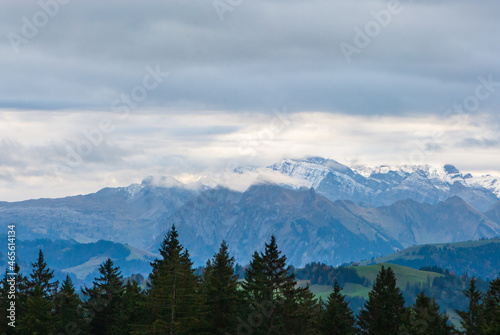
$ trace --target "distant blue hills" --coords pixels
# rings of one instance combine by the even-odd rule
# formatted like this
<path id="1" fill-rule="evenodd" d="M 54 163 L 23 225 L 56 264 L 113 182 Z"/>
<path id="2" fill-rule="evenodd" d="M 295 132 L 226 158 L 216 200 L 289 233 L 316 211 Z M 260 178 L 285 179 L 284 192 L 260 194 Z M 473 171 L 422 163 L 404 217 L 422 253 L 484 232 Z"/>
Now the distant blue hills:
<path id="1" fill-rule="evenodd" d="M 15 222 L 18 239 L 22 241 L 19 252 L 24 262 L 33 261 L 38 246 L 55 253 L 46 257 L 53 260 L 55 269 L 73 273 L 78 280 L 86 281 L 104 257 L 110 257 L 116 260 L 126 274 L 146 273 L 164 235 L 173 224 L 177 225 L 182 243 L 188 248 L 195 265 L 204 265 L 217 249 L 223 239 L 229 243 L 230 250 L 239 264 L 247 264 L 253 252 L 261 249 L 273 233 L 291 264 L 298 267 L 314 261 L 334 265 L 375 258 L 415 245 L 434 243 L 451 243 L 470 240 L 488 239 L 500 236 L 500 203 L 497 180 L 490 176 L 475 177 L 462 173 L 452 166 L 438 168 L 427 166 L 375 167 L 348 167 L 335 161 L 317 157 L 300 160 L 285 160 L 265 168 L 254 170 L 236 169 L 229 179 L 229 185 L 206 184 L 201 181 L 193 185 L 185 185 L 173 178 L 146 178 L 142 183 L 118 188 L 105 188 L 92 194 L 55 199 L 42 199 L 17 202 L 0 202 L 0 224 L 5 226 Z M 265 177 L 244 190 L 236 190 L 231 187 L 231 178 L 245 178 L 247 173 L 260 174 Z"/>

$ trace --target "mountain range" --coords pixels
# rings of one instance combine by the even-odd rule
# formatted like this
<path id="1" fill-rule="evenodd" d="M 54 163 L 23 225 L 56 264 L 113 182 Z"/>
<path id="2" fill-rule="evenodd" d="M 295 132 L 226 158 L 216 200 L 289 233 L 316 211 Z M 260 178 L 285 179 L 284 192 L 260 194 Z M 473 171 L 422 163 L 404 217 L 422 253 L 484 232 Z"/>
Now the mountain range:
<path id="1" fill-rule="evenodd" d="M 301 160 L 286 159 L 268 167 L 251 170 L 266 175 L 266 179 L 243 190 L 232 190 L 230 185 L 213 187 L 199 182 L 193 185 L 186 185 L 171 177 L 147 178 L 140 183 L 118 188 L 105 188 L 95 193 L 56 199 L 42 199 L 17 202 L 0 202 L 0 224 L 16 223 L 18 239 L 73 239 L 81 244 L 104 240 L 123 243 L 155 253 L 165 233 L 174 223 L 178 227 L 181 239 L 197 265 L 202 265 L 216 251 L 223 238 L 229 243 L 231 252 L 239 263 L 246 264 L 255 250 L 261 250 L 272 234 L 276 235 L 281 248 L 294 266 L 301 266 L 313 260 L 333 265 L 381 256 L 412 245 L 428 243 L 448 243 L 472 239 L 491 238 L 500 235 L 499 181 L 490 176 L 473 177 L 469 174 L 463 174 L 450 164 L 443 167 L 418 166 L 382 167 L 369 168 L 362 166 L 350 167 L 328 159 L 314 157 Z M 232 172 L 235 178 L 245 178 L 249 170 L 242 168 Z"/>
<path id="2" fill-rule="evenodd" d="M 463 175 L 454 165 L 446 165 L 442 167 L 428 166 L 415 166 L 405 165 L 393 167 L 385 165 L 374 167 L 359 165 L 352 168 L 334 161 L 318 157 L 313 157 L 304 160 L 286 159 L 272 165 L 268 168 L 296 179 L 301 186 L 312 187 L 319 193 L 331 200 L 349 200 L 359 203 L 365 203 L 371 206 L 378 206 L 389 205 L 397 201 L 409 199 L 430 204 L 434 204 L 454 196 L 458 196 L 480 211 L 485 211 L 489 209 L 499 200 L 500 192 L 500 182 L 494 177 L 487 175 L 475 177 L 468 173 Z"/>

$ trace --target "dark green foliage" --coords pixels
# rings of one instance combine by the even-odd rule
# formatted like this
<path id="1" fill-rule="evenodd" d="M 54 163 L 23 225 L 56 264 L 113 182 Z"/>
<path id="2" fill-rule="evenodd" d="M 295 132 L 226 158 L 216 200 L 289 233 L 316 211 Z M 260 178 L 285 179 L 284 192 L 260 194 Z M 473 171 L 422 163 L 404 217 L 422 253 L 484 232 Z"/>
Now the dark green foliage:
<path id="1" fill-rule="evenodd" d="M 53 308 L 54 308 L 53 304 L 50 300 L 46 298 L 43 289 L 38 284 L 31 290 L 27 299 L 26 308 L 26 314 L 22 316 L 19 322 L 20 328 L 24 334 L 41 335 L 49 334 L 55 331 Z"/>
<path id="2" fill-rule="evenodd" d="M 249 268 L 245 271 L 245 280 L 242 285 L 245 293 L 245 297 L 248 302 L 255 301 L 262 301 L 270 298 L 270 293 L 265 292 L 264 285 L 268 278 L 267 279 L 266 275 L 264 271 L 264 266 L 262 258 L 260 254 L 256 251 L 253 255 Z"/>
<path id="3" fill-rule="evenodd" d="M 62 283 L 60 291 L 55 296 L 55 312 L 57 320 L 55 324 L 57 333 L 75 333 L 78 329 L 82 330 L 86 327 L 83 321 L 83 312 L 81 300 L 75 290 L 71 279 L 68 274 L 66 278 Z"/>
<path id="4" fill-rule="evenodd" d="M 296 318 L 298 325 L 295 332 L 290 331 L 289 333 L 315 335 L 320 335 L 320 327 L 322 308 L 322 303 L 321 299 L 317 299 L 314 294 L 310 290 L 308 286 L 304 288 L 298 288 L 296 294 L 296 298 L 298 302 L 298 307 L 297 311 Z"/>
<path id="5" fill-rule="evenodd" d="M 405 317 L 405 323 L 403 329 L 410 335 L 445 335 L 454 334 L 454 328 L 448 324 L 448 317 L 444 314 L 440 314 L 439 307 L 435 300 L 427 297 L 422 291 L 418 296 L 414 306 L 410 308 L 408 308 Z"/>
<path id="6" fill-rule="evenodd" d="M 476 281 L 473 277 L 470 282 L 469 287 L 464 293 L 469 300 L 469 305 L 467 311 L 456 311 L 461 319 L 461 325 L 464 331 L 464 335 L 478 335 L 483 334 L 482 329 L 485 323 L 484 314 L 484 306 L 481 302 L 482 298 L 482 294 L 479 291 L 476 286 Z"/>
<path id="7" fill-rule="evenodd" d="M 245 280 L 243 287 L 249 307 L 247 320 L 254 317 L 260 320 L 254 327 L 254 334 L 284 334 L 285 325 L 295 322 L 294 311 L 290 306 L 294 306 L 296 302 L 296 281 L 294 275 L 290 273 L 289 269 L 286 265 L 286 256 L 282 255 L 278 248 L 275 237 L 272 235 L 270 243 L 266 243 L 264 252 L 260 254 L 256 252 L 253 257 L 250 267 L 246 272 Z"/>
<path id="8" fill-rule="evenodd" d="M 275 309 L 279 314 L 279 319 L 282 325 L 277 334 L 318 335 L 320 334 L 319 328 L 321 313 L 321 305 L 320 300 L 315 298 L 314 294 L 310 291 L 308 286 L 306 287 L 297 287 L 293 290 L 288 291 L 284 294 L 284 298 L 277 309 Z"/>
<path id="9" fill-rule="evenodd" d="M 15 289 L 15 300 L 16 328 L 9 327 L 7 323 L 12 321 L 6 318 L 8 314 L 7 308 L 12 300 L 8 297 L 11 295 L 10 288 L 10 283 L 8 280 L 13 277 L 6 275 L 10 272 L 6 270 L 5 274 L 0 284 L 0 305 L 2 309 L 0 315 L 2 319 L 0 322 L 0 330 L 5 330 L 5 334 L 27 334 L 26 330 L 22 328 L 22 320 L 27 314 L 27 301 L 29 296 L 28 287 L 28 278 L 21 273 L 19 266 L 16 262 L 13 273 L 17 273 Z"/>
<path id="10" fill-rule="evenodd" d="M 236 334 L 238 316 L 238 312 L 240 308 L 241 294 L 238 290 L 237 276 L 234 271 L 234 258 L 229 256 L 228 247 L 225 241 L 223 241 L 218 253 L 214 255 L 212 260 L 208 261 L 204 274 L 204 283 L 203 293 L 207 310 L 207 315 L 208 331 L 212 334 Z"/>
<path id="11" fill-rule="evenodd" d="M 484 299 L 484 324 L 483 329 L 485 334 L 500 334 L 500 277 L 497 277 L 496 279 L 490 282 L 489 287 Z"/>
<path id="12" fill-rule="evenodd" d="M 316 284 L 321 285 L 331 285 L 333 286 L 336 281 L 341 286 L 345 285 L 345 283 L 353 283 L 365 286 L 370 286 L 371 282 L 364 277 L 360 277 L 355 269 L 344 266 L 336 267 L 328 266 L 324 263 L 313 262 L 305 265 L 304 269 L 295 270 L 296 279 L 308 279 L 312 285 Z"/>
<path id="13" fill-rule="evenodd" d="M 467 275 L 457 276 L 436 266 L 422 267 L 422 270 L 443 274 L 443 276 L 435 277 L 432 281 L 428 281 L 424 283 L 419 282 L 412 285 L 409 283 L 400 283 L 403 295 L 405 299 L 408 303 L 414 303 L 422 290 L 428 296 L 433 297 L 443 310 L 466 309 L 468 303 L 466 298 L 463 294 L 463 287 L 469 283 L 470 279 Z M 339 286 L 343 287 L 347 284 L 358 284 L 368 288 L 372 286 L 371 280 L 357 274 L 357 267 L 349 267 L 341 266 L 336 268 L 320 263 L 313 262 L 306 265 L 304 269 L 295 269 L 296 278 L 300 280 L 310 280 L 310 284 L 328 284 L 338 280 Z M 366 301 L 364 297 L 350 296 L 346 298 L 349 302 L 354 314 L 358 315 L 363 306 Z M 488 283 L 478 277 L 476 284 L 480 291 L 486 291 L 488 287 Z"/>
<path id="14" fill-rule="evenodd" d="M 421 284 L 407 285 L 403 293 L 406 301 L 413 304 L 422 291 L 427 297 L 432 297 L 441 308 L 441 310 L 456 310 L 454 309 L 465 310 L 469 304 L 463 293 L 463 288 L 469 284 L 470 278 L 464 275 L 459 277 L 451 274 L 445 274 L 444 276 L 434 278 L 430 285 L 427 283 Z M 487 283 L 479 279 L 475 285 L 483 291 L 486 291 L 487 287 Z"/>
<path id="15" fill-rule="evenodd" d="M 360 313 L 358 323 L 362 334 L 377 335 L 397 334 L 402 324 L 405 307 L 404 308 L 405 301 L 400 290 L 396 285 L 396 279 L 392 270 L 390 267 L 386 268 L 382 266 L 372 290 L 369 294 L 369 299 L 366 303 L 364 308 Z"/>
<path id="16" fill-rule="evenodd" d="M 48 334 L 55 331 L 57 320 L 54 309 L 54 300 L 58 285 L 58 281 L 52 281 L 54 274 L 48 267 L 44 259 L 43 253 L 40 249 L 37 261 L 32 264 L 33 269 L 30 275 L 30 279 L 19 282 L 19 303 L 22 313 L 16 312 L 19 317 L 19 331 L 23 334 Z"/>
<path id="17" fill-rule="evenodd" d="M 36 262 L 32 264 L 33 269 L 28 282 L 28 290 L 33 291 L 37 285 L 41 289 L 42 295 L 46 298 L 53 299 L 58 286 L 58 281 L 51 281 L 54 277 L 54 272 L 49 269 L 46 264 L 42 250 L 39 250 L 39 254 L 38 258 Z"/>
<path id="18" fill-rule="evenodd" d="M 120 334 L 130 334 L 138 325 L 142 323 L 145 317 L 145 296 L 143 291 L 138 285 L 137 281 L 128 279 L 125 286 L 121 301 L 118 329 Z"/>
<path id="19" fill-rule="evenodd" d="M 99 268 L 100 277 L 95 280 L 92 288 L 85 287 L 82 291 L 86 299 L 84 306 L 85 310 L 85 315 L 89 323 L 91 333 L 95 335 L 114 334 L 119 334 L 120 322 L 120 310 L 124 288 L 121 272 L 114 265 L 112 259 L 107 259 Z"/>
<path id="20" fill-rule="evenodd" d="M 456 299 L 465 301 L 463 313 L 458 311 L 466 334 L 500 334 L 500 278 L 492 281 L 484 298 L 480 292 L 487 288 L 481 279 L 471 280 L 466 276 L 458 277 L 434 267 L 424 269 L 445 274 L 423 284 L 406 285 L 405 294 L 416 304 L 405 309 L 402 292 L 396 287 L 396 279 L 391 268 L 382 267 L 365 304 L 358 317 L 357 330 L 352 305 L 342 293 L 340 281 L 368 286 L 371 282 L 357 274 L 356 268 L 333 268 L 316 262 L 299 271 L 286 265 L 286 257 L 282 255 L 273 236 L 262 253 L 255 252 L 248 268 L 238 267 L 238 273 L 245 273 L 245 282 L 238 283 L 234 260 L 229 254 L 227 244 L 223 241 L 220 248 L 204 269 L 198 269 L 202 279 L 195 274 L 189 255 L 179 240 L 174 226 L 166 237 L 160 250 L 161 258 L 152 263 L 152 272 L 147 283 L 141 275 L 132 276 L 148 287 L 144 292 L 136 281 L 130 278 L 125 283 L 117 266 L 109 259 L 99 267 L 99 276 L 93 281 L 93 287 L 82 289 L 85 299 L 81 302 L 68 275 L 56 293 L 57 282 L 53 282 L 53 272 L 48 269 L 41 251 L 29 280 L 22 275 L 18 276 L 16 308 L 18 319 L 16 330 L 7 329 L 5 334 L 148 334 L 191 335 L 197 334 L 216 335 L 294 335 L 353 334 L 442 335 L 455 334 L 446 315 L 440 312 L 438 303 L 447 299 L 454 304 Z M 334 289 L 325 303 L 318 300 L 308 287 L 298 286 L 294 273 L 308 280 L 306 273 L 318 284 L 333 281 Z M 0 285 L 0 306 L 5 305 L 6 283 L 5 277 Z M 361 304 L 362 298 L 349 298 L 356 306 Z M 470 282 L 469 287 L 463 296 L 463 285 Z"/>
<path id="21" fill-rule="evenodd" d="M 321 335 L 353 335 L 356 333 L 355 322 L 353 312 L 349 306 L 349 303 L 345 300 L 345 296 L 341 293 L 341 289 L 337 281 L 334 284 L 334 291 L 329 296 L 321 317 Z"/>
<path id="22" fill-rule="evenodd" d="M 245 295 L 246 308 L 244 316 L 241 320 L 237 330 L 242 333 L 263 334 L 308 334 L 312 335 L 319 334 L 319 325 L 321 310 L 321 306 L 319 302 L 310 291 L 308 287 L 297 287 L 297 283 L 290 267 L 286 266 L 286 256 L 282 255 L 278 248 L 275 237 L 272 236 L 263 253 L 254 253 L 250 267 L 246 270 L 245 281 L 242 285 Z"/>
<path id="23" fill-rule="evenodd" d="M 102 240 L 90 243 L 80 243 L 70 240 L 59 240 L 37 239 L 35 240 L 19 240 L 16 249 L 18 252 L 20 264 L 23 269 L 30 265 L 27 261 L 31 262 L 37 259 L 39 253 L 39 249 L 43 249 L 44 259 L 54 271 L 54 278 L 62 282 L 67 275 L 60 270 L 78 266 L 86 262 L 93 257 L 98 256 L 112 259 L 115 265 L 120 267 L 121 271 L 128 274 L 140 272 L 141 273 L 149 273 L 151 269 L 150 262 L 155 258 L 148 254 L 140 255 L 138 260 L 133 257 L 128 257 L 132 254 L 129 246 L 117 243 Z M 99 275 L 96 268 L 94 272 L 89 273 L 85 279 L 72 278 L 75 286 L 80 286 L 86 284 L 91 286 L 93 279 Z M 6 264 L 0 256 L 0 268 Z"/>
<path id="24" fill-rule="evenodd" d="M 12 276 L 8 275 L 7 269 L 3 278 L 0 284 L 0 327 L 1 330 L 13 330 L 8 328 L 8 322 L 11 321 L 6 317 L 11 313 L 6 310 L 10 307 L 11 298 L 10 300 L 9 298 L 10 284 L 9 280 Z"/>
<path id="25" fill-rule="evenodd" d="M 484 244 L 475 245 L 474 242 L 469 246 L 459 243 L 455 244 L 451 243 L 442 247 L 432 245 L 418 246 L 418 251 L 411 248 L 405 251 L 406 255 L 401 255 L 401 257 L 391 260 L 390 263 L 411 267 L 416 269 L 429 266 L 435 266 L 443 269 L 455 274 L 460 275 L 467 273 L 467 275 L 484 278 L 493 278 L 497 275 L 500 268 L 500 244 L 498 238 L 490 241 L 484 241 Z"/>
<path id="26" fill-rule="evenodd" d="M 199 279 L 194 273 L 188 251 L 179 242 L 175 225 L 168 233 L 160 248 L 161 260 L 155 260 L 152 264 L 153 269 L 150 278 L 149 290 L 147 298 L 147 305 L 149 309 L 149 315 L 148 326 L 138 329 L 145 333 L 172 334 L 192 334 L 202 327 L 201 323 L 203 310 L 200 294 Z"/>

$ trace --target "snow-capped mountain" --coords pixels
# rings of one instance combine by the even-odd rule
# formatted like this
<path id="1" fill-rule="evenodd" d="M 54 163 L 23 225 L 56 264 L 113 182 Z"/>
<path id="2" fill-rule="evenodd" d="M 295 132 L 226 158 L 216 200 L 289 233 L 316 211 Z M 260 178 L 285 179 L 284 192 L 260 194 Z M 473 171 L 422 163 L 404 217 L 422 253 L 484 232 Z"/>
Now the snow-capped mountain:
<path id="1" fill-rule="evenodd" d="M 105 188 L 95 193 L 58 199 L 42 199 L 17 202 L 0 202 L 0 226 L 15 223 L 19 240 L 30 240 L 39 238 L 73 240 L 84 243 L 106 240 L 123 243 L 155 252 L 164 235 L 173 223 L 177 226 L 183 242 L 188 248 L 197 264 L 202 265 L 217 249 L 222 239 L 228 241 L 237 260 L 242 263 L 247 262 L 254 250 L 260 250 L 272 233 L 276 235 L 290 261 L 297 267 L 313 260 L 335 264 L 387 254 L 395 249 L 423 243 L 446 242 L 495 237 L 500 234 L 500 200 L 498 196 L 498 181 L 488 176 L 476 178 L 468 174 L 464 175 L 453 166 L 435 167 L 426 166 L 376 167 L 349 167 L 332 160 L 316 157 L 302 160 L 286 159 L 267 168 L 235 169 L 233 177 L 224 172 L 225 179 L 244 188 L 217 186 L 212 178 L 188 186 L 171 177 L 147 177 L 139 184 L 116 188 Z"/>
<path id="2" fill-rule="evenodd" d="M 372 168 L 360 165 L 349 167 L 332 160 L 316 157 L 301 160 L 286 159 L 267 168 L 291 177 L 298 181 L 299 185 L 315 188 L 317 192 L 332 200 L 349 200 L 359 203 L 366 203 L 374 206 L 389 205 L 400 200 L 411 199 L 416 201 L 434 204 L 454 196 L 459 196 L 474 207 L 481 211 L 489 210 L 499 199 L 500 191 L 500 182 L 495 178 L 488 176 L 474 177 L 470 174 L 463 175 L 456 167 L 449 165 L 441 167 L 428 166 L 411 166 L 405 165 L 393 167 L 384 165 Z M 293 188 L 296 184 L 291 184 L 287 185 Z"/>

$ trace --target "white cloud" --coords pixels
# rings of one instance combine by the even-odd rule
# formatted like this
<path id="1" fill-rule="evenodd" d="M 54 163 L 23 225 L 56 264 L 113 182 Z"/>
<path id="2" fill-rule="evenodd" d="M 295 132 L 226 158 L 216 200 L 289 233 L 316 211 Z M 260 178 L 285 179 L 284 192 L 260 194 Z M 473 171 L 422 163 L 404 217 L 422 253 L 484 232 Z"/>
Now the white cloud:
<path id="1" fill-rule="evenodd" d="M 125 120 L 116 119 L 114 131 L 104 135 L 99 145 L 91 145 L 89 154 L 81 155 L 81 161 L 76 164 L 72 156 L 68 162 L 68 153 L 88 148 L 89 139 L 82 133 L 95 129 L 103 117 L 112 119 L 115 115 L 109 112 L 84 112 L 74 113 L 44 112 L 45 118 L 30 119 L 34 112 L 21 113 L 4 111 L 0 113 L 2 136 L 0 140 L 0 200 L 16 200 L 37 197 L 53 197 L 95 191 L 105 186 L 123 186 L 138 181 L 149 175 L 170 175 L 188 183 L 205 176 L 222 178 L 225 173 L 239 167 L 264 167 L 286 157 L 322 156 L 350 164 L 356 162 L 368 164 L 454 164 L 465 172 L 472 172 L 476 174 L 493 173 L 500 176 L 498 147 L 490 144 L 500 140 L 495 124 L 488 123 L 489 116 L 466 117 L 458 124 L 452 120 L 432 116 L 410 117 L 386 116 L 355 116 L 338 113 L 312 112 L 287 112 L 283 110 L 269 113 L 238 115 L 222 112 L 161 114 L 156 111 L 139 111 Z M 231 177 L 232 188 L 240 189 L 264 176 L 250 173 L 239 179 Z M 465 139 L 489 138 L 487 142 L 475 141 L 473 150 L 463 143 Z M 53 168 L 64 166 L 58 177 Z"/>
<path id="2" fill-rule="evenodd" d="M 436 164 L 451 163 L 466 171 L 498 173 L 500 88 L 481 101 L 478 108 L 454 119 L 445 115 L 449 109 L 475 94 L 479 77 L 492 75 L 495 81 L 500 81 L 499 1 L 401 1 L 403 10 L 348 64 L 339 47 L 340 42 L 353 43 L 356 26 L 362 29 L 374 19 L 373 14 L 388 7 L 385 1 L 274 0 L 263 2 L 244 1 L 220 20 L 211 0 L 191 2 L 153 0 L 144 2 L 88 0 L 84 2 L 70 1 L 15 52 L 6 34 L 22 34 L 23 25 L 42 9 L 37 2 L 16 1 L 4 4 L 0 15 L 0 74 L 0 201 L 91 192 L 105 186 L 119 186 L 139 181 L 146 175 L 173 175 L 185 180 L 195 180 L 213 169 L 218 170 L 235 165 L 265 166 L 285 157 L 320 155 L 348 163 L 355 162 L 396 164 L 409 161 Z M 142 83 L 148 66 L 158 66 L 170 75 L 124 118 L 112 111 L 113 102 Z M 85 146 L 89 136 L 107 118 L 112 121 L 113 130 Z M 273 110 L 283 106 L 294 112 L 283 122 L 277 121 Z M 68 150 L 83 151 L 89 152 L 72 162 Z M 54 173 L 55 164 L 69 165 L 58 178 Z"/>

